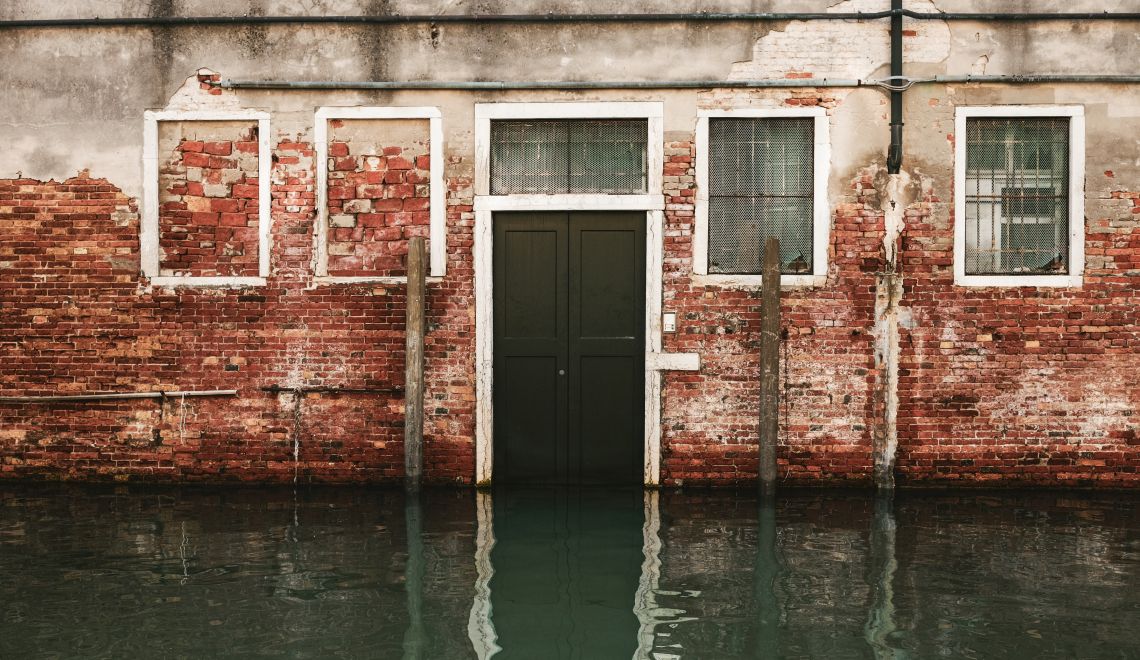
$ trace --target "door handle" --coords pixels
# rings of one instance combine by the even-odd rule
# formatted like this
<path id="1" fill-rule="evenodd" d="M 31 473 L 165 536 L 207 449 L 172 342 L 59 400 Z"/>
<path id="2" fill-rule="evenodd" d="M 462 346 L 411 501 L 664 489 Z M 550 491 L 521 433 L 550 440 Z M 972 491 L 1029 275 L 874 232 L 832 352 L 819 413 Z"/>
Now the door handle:
<path id="1" fill-rule="evenodd" d="M 563 376 L 564 376 L 566 372 L 565 371 L 564 369 L 559 369 L 558 371 L 558 375 Z"/>

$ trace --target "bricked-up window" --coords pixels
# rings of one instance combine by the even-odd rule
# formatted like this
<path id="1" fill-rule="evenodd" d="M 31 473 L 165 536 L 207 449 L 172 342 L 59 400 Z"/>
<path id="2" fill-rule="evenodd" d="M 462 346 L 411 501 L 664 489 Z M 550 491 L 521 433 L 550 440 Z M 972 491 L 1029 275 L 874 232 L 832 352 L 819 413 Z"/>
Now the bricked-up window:
<path id="1" fill-rule="evenodd" d="M 769 235 L 780 239 L 781 272 L 785 274 L 805 274 L 813 271 L 814 163 L 814 119 L 809 117 L 764 117 L 760 118 L 713 118 L 709 119 L 708 248 L 708 272 L 723 274 L 757 274 L 761 271 L 764 241 Z"/>
<path id="2" fill-rule="evenodd" d="M 159 171 L 158 243 L 160 252 L 158 276 L 171 277 L 256 277 L 260 273 L 259 234 L 259 143 L 257 122 L 192 121 L 185 122 L 167 121 L 159 126 L 159 150 L 163 157 Z"/>
<path id="3" fill-rule="evenodd" d="M 430 238 L 430 157 L 429 122 L 424 119 L 350 119 L 332 121 L 328 129 L 327 186 L 327 275 L 334 277 L 402 276 L 406 273 L 409 238 L 415 237 Z"/>
<path id="4" fill-rule="evenodd" d="M 1070 118 L 1066 117 L 970 117 L 966 122 L 965 221 L 965 271 L 967 275 L 1066 274 L 1069 270 L 1069 151 Z"/>
<path id="5" fill-rule="evenodd" d="M 647 121 L 643 119 L 578 119 L 574 120 L 497 120 L 491 122 L 491 159 L 490 168 L 491 194 L 638 194 L 647 192 Z"/>

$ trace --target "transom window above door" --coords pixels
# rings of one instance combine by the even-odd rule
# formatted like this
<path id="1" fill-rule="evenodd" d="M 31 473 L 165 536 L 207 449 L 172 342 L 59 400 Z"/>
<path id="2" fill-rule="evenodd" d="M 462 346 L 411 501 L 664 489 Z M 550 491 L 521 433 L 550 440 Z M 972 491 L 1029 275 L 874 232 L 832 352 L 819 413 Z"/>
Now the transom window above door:
<path id="1" fill-rule="evenodd" d="M 647 149 L 647 119 L 512 119 L 491 121 L 490 132 L 491 151 L 490 174 L 490 193 L 496 195 L 521 194 L 642 194 L 648 192 Z"/>

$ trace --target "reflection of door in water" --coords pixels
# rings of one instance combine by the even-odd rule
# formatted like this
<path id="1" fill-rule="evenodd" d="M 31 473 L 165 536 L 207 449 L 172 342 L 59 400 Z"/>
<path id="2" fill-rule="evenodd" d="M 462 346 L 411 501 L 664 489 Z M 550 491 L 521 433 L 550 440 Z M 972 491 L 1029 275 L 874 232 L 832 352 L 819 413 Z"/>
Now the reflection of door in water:
<path id="1" fill-rule="evenodd" d="M 644 407 L 644 291 L 645 213 L 496 213 L 494 220 L 494 398 L 495 416 L 494 479 L 501 482 L 641 483 Z"/>
<path id="2" fill-rule="evenodd" d="M 639 622 L 633 611 L 643 562 L 643 498 L 640 490 L 530 488 L 526 489 L 497 489 L 493 496 L 493 525 L 495 541 L 490 557 L 494 572 L 490 583 L 491 615 L 499 646 L 504 650 L 495 658 L 630 658 L 638 647 Z"/>

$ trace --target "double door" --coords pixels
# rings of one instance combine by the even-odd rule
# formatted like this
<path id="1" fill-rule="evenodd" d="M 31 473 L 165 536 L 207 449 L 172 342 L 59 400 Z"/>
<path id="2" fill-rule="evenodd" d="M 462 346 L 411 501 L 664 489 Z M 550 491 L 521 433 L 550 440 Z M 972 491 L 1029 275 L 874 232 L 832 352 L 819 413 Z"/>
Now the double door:
<path id="1" fill-rule="evenodd" d="M 645 243 L 645 214 L 616 212 L 497 213 L 494 218 L 494 476 L 495 482 L 613 484 L 639 484 L 642 479 L 644 407 Z"/>

